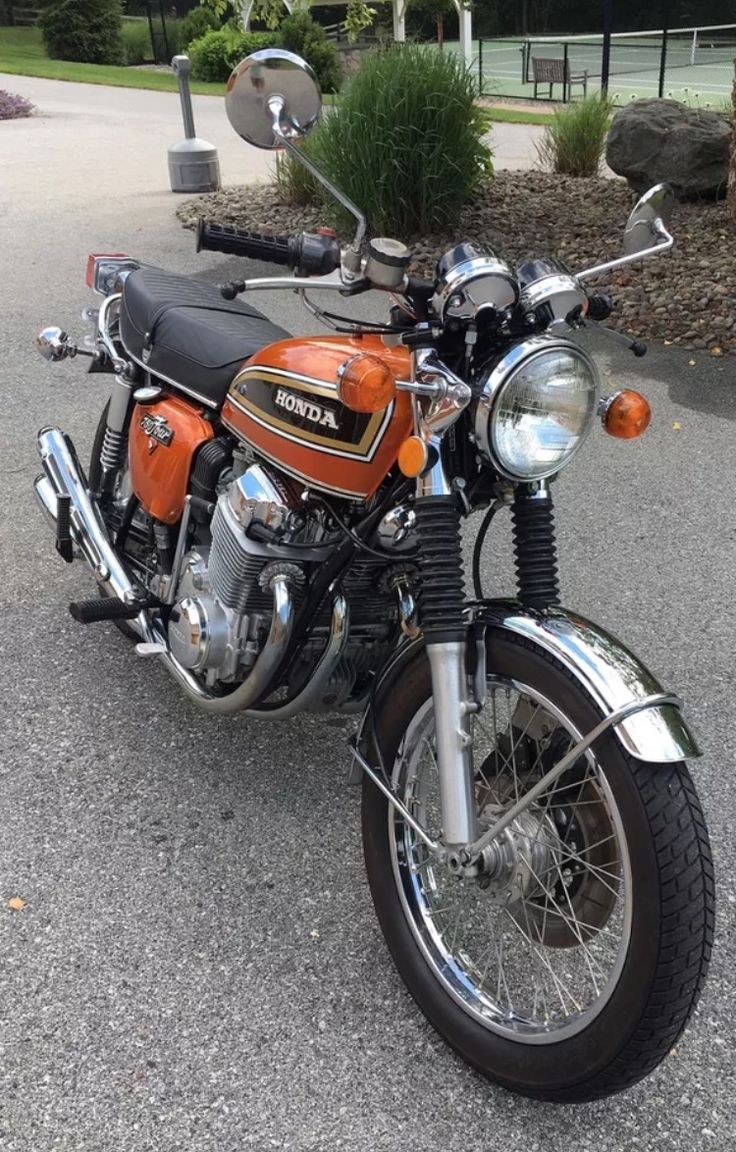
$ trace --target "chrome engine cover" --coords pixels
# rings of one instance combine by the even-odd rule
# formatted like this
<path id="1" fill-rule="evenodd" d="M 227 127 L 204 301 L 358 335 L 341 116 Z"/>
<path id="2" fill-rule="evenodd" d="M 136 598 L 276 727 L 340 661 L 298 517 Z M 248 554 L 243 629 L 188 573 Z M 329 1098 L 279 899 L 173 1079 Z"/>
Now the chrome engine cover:
<path id="1" fill-rule="evenodd" d="M 199 545 L 185 555 L 168 626 L 168 638 L 173 656 L 182 667 L 201 676 L 209 686 L 237 683 L 247 675 L 261 651 L 273 615 L 273 597 L 267 577 L 274 565 L 288 572 L 296 596 L 305 581 L 304 563 L 319 563 L 330 555 L 335 544 L 319 544 L 329 530 L 319 513 L 308 513 L 300 493 L 263 464 L 253 464 L 221 490 L 210 525 L 211 543 Z M 350 601 L 351 639 L 332 678 L 328 694 L 333 704 L 347 698 L 357 681 L 366 683 L 371 670 L 381 666 L 394 643 L 399 626 L 398 587 L 382 578 L 399 564 L 411 563 L 411 554 L 417 547 L 414 511 L 403 503 L 386 512 L 376 530 L 375 543 L 396 558 L 393 563 L 388 555 L 384 565 L 373 559 L 356 559 L 345 579 L 345 593 Z M 294 658 L 289 673 L 290 686 L 298 691 L 320 659 L 331 626 L 327 606 L 315 621 L 311 637 Z M 264 543 L 252 534 L 254 525 L 266 529 Z M 296 539 L 300 550 L 290 546 Z"/>
<path id="2" fill-rule="evenodd" d="M 246 530 L 255 523 L 274 531 L 284 530 L 296 509 L 296 499 L 278 479 L 259 464 L 255 464 L 234 480 L 220 496 L 211 523 L 211 546 L 195 548 L 186 555 L 168 627 L 168 637 L 173 656 L 185 668 L 203 675 L 209 684 L 240 679 L 250 669 L 259 653 L 266 622 L 270 620 L 272 608 L 271 593 L 260 588 L 259 577 L 267 564 L 274 561 L 274 550 L 248 537 Z"/>
<path id="3" fill-rule="evenodd" d="M 186 596 L 177 602 L 171 613 L 168 630 L 168 638 L 172 653 L 181 665 L 193 671 L 202 671 L 209 665 L 220 666 L 225 658 L 230 637 L 229 621 L 223 609 L 213 597 L 194 597 Z"/>

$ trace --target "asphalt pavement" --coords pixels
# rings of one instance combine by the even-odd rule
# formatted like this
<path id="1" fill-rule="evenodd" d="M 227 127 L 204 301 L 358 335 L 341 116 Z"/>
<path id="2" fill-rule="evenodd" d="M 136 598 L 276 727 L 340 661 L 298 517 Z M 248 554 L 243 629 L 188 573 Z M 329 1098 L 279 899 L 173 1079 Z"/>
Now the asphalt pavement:
<path id="1" fill-rule="evenodd" d="M 464 1066 L 433 1033 L 408 996 L 391 964 L 371 907 L 361 858 L 358 790 L 347 787 L 344 720 L 304 717 L 279 725 L 205 718 L 184 700 L 159 663 L 137 659 L 127 642 L 107 625 L 84 629 L 71 621 L 66 604 L 92 591 L 85 570 L 61 564 L 31 494 L 37 427 L 56 422 L 70 432 L 85 458 L 106 393 L 104 376 L 87 376 L 80 362 L 47 366 L 32 347 L 37 328 L 52 321 L 81 336 L 86 253 L 124 250 L 174 270 L 224 280 L 257 267 L 193 251 L 192 237 L 174 221 L 175 197 L 167 192 L 165 157 L 155 173 L 134 169 L 147 120 L 114 115 L 126 93 L 89 87 L 68 97 L 47 82 L 0 76 L 1 85 L 59 105 L 34 121 L 0 124 L 0 500 L 2 636 L 0 806 L 0 1147 L 6 1152 L 157 1152 L 259 1149 L 484 1152 L 658 1152 L 673 1149 L 732 1149 L 736 1140 L 734 1034 L 736 914 L 734 633 L 736 362 L 657 347 L 639 362 L 601 338 L 595 348 L 608 381 L 645 390 L 655 412 L 652 428 L 640 442 L 616 442 L 597 431 L 556 486 L 563 602 L 618 633 L 683 699 L 706 754 L 692 766 L 711 829 L 719 889 L 718 932 L 711 973 L 697 1016 L 675 1050 L 649 1080 L 613 1100 L 572 1108 L 534 1104 L 489 1085 Z M 502 523 L 489 542 L 485 568 L 488 591 L 498 594 L 513 588 L 507 525 Z M 278 292 L 258 304 L 294 333 L 311 330 L 292 293 Z M 177 139 L 178 107 L 171 103 L 171 125 L 157 118 L 159 140 Z M 65 100 L 82 100 L 82 112 L 63 111 Z"/>

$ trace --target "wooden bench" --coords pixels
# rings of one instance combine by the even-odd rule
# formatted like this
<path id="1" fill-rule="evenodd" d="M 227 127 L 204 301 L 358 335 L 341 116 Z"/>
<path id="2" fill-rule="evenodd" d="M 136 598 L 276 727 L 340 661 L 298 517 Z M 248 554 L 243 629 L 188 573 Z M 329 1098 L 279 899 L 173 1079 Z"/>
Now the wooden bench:
<path id="1" fill-rule="evenodd" d="M 533 73 L 534 97 L 537 98 L 539 84 L 549 84 L 549 98 L 552 98 L 554 84 L 562 84 L 563 92 L 563 102 L 565 102 L 573 85 L 581 85 L 583 89 L 583 96 L 587 96 L 588 71 L 571 75 L 569 61 L 561 58 L 531 58 Z"/>

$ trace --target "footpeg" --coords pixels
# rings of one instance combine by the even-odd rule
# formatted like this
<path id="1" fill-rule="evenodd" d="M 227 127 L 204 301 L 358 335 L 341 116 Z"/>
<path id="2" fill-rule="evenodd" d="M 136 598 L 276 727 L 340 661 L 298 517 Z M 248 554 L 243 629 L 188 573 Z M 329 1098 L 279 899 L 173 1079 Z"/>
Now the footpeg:
<path id="1" fill-rule="evenodd" d="M 136 654 L 141 657 L 149 657 L 163 655 L 167 650 L 166 645 L 161 642 L 141 642 L 135 645 Z"/>
<path id="2" fill-rule="evenodd" d="M 116 598 L 98 599 L 70 603 L 69 608 L 70 613 L 77 622 L 85 625 L 104 621 L 113 621 L 128 620 L 136 618 L 144 608 L 152 606 L 145 602 L 138 601 L 132 604 L 126 604 Z"/>
<path id="3" fill-rule="evenodd" d="M 70 496 L 66 494 L 59 494 L 56 498 L 56 549 L 65 562 L 71 563 L 74 559 L 70 520 L 71 500 Z"/>

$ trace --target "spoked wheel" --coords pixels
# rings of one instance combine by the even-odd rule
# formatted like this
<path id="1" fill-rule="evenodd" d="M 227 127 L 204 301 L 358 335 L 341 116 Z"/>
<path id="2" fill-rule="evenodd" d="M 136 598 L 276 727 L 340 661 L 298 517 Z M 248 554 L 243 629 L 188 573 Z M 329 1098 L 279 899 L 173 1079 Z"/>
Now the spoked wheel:
<path id="1" fill-rule="evenodd" d="M 481 876 L 460 880 L 432 857 L 421 839 L 367 779 L 364 786 L 363 825 L 367 871 L 379 919 L 400 973 L 429 1020 L 464 1057 L 488 1077 L 524 1094 L 560 1101 L 579 1101 L 609 1094 L 638 1081 L 664 1057 L 688 1020 L 704 980 L 712 935 L 713 887 L 708 841 L 697 797 L 684 765 L 657 765 L 629 759 L 613 736 L 607 736 L 524 809 L 493 844 Z M 488 702 L 473 723 L 473 753 L 479 826 L 489 827 L 514 804 L 602 717 L 571 676 L 547 655 L 512 638 L 495 634 L 488 643 Z M 434 838 L 442 836 L 429 664 L 416 662 L 376 725 L 386 766 L 405 805 Z"/>

